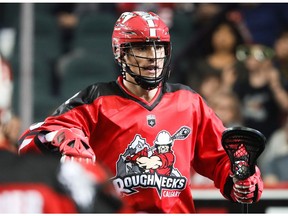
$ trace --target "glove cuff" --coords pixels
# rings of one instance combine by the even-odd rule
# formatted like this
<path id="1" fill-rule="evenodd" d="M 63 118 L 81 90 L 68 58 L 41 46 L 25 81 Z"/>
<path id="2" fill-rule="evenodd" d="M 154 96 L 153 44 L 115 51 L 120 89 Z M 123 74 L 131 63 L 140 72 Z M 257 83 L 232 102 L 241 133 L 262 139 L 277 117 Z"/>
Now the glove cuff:
<path id="1" fill-rule="evenodd" d="M 61 161 L 72 160 L 84 161 L 89 160 L 95 163 L 96 157 L 94 153 L 94 152 L 90 146 L 89 143 L 88 137 L 86 137 L 82 131 L 78 129 L 74 128 L 68 129 L 70 128 L 62 128 L 62 129 L 47 133 L 45 136 L 46 143 L 48 143 L 60 152 L 62 155 Z"/>

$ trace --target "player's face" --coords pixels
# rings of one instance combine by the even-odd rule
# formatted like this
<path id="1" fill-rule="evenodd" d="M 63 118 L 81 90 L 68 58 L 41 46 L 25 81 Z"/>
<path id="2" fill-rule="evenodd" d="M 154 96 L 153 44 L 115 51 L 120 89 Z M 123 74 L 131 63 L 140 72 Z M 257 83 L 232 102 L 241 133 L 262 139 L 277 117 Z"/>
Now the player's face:
<path id="1" fill-rule="evenodd" d="M 152 43 L 151 45 L 139 46 L 133 46 L 128 52 L 129 54 L 125 56 L 125 60 L 127 64 L 130 68 L 132 72 L 139 75 L 147 77 L 158 77 L 161 73 L 163 69 L 164 63 L 165 53 L 165 49 L 163 45 L 158 45 L 154 46 Z"/>

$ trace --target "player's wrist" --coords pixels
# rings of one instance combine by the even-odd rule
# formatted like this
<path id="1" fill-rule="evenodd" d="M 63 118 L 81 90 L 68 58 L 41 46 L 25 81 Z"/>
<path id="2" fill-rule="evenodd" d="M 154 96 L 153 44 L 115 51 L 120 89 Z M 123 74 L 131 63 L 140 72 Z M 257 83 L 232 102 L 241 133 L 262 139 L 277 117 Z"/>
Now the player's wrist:
<path id="1" fill-rule="evenodd" d="M 88 163 L 92 162 L 93 164 L 96 160 L 96 157 L 91 147 L 90 148 L 88 137 L 80 130 L 75 128 L 69 129 L 71 128 L 64 128 L 57 130 L 46 133 L 39 133 L 38 138 L 41 142 L 49 147 L 49 149 L 57 149 L 62 154 L 61 161 L 71 160 Z M 73 145 L 70 144 L 73 143 Z"/>

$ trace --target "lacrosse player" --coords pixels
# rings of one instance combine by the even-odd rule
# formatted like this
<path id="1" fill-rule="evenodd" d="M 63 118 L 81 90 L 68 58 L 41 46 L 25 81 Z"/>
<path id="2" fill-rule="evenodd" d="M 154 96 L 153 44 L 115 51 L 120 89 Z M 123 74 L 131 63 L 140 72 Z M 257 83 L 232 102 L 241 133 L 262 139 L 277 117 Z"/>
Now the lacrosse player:
<path id="1" fill-rule="evenodd" d="M 180 84 L 173 84 L 166 82 L 170 75 L 171 45 L 169 30 L 156 13 L 137 11 L 123 13 L 116 22 L 112 37 L 112 49 L 121 74 L 116 81 L 105 83 L 96 83 L 79 92 L 64 103 L 50 116 L 46 118 L 43 122 L 32 125 L 19 139 L 19 151 L 21 155 L 30 152 L 47 154 L 58 153 L 62 160 L 102 161 L 113 174 L 112 182 L 125 201 L 131 205 L 137 212 L 158 213 L 191 213 L 195 212 L 191 190 L 189 186 L 190 178 L 190 172 L 191 166 L 200 174 L 214 181 L 215 187 L 219 188 L 224 197 L 234 202 L 249 203 L 256 202 L 260 199 L 263 187 L 258 167 L 255 174 L 244 180 L 233 179 L 230 169 L 229 159 L 221 144 L 221 136 L 225 128 L 220 120 L 205 102 L 201 96 L 188 87 Z"/>

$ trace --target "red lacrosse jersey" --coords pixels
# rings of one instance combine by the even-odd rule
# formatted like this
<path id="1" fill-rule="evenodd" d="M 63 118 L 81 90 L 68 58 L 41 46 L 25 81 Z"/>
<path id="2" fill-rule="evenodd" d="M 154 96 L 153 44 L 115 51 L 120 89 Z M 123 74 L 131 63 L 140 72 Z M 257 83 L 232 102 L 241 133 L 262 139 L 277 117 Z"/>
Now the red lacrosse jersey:
<path id="1" fill-rule="evenodd" d="M 46 118 L 44 122 L 33 125 L 24 133 L 19 141 L 19 154 L 31 151 L 44 153 L 50 150 L 38 140 L 37 134 L 56 130 L 62 127 L 82 129 L 89 138 L 90 144 L 96 155 L 96 159 L 102 162 L 109 168 L 113 175 L 112 181 L 116 189 L 131 206 L 138 212 L 157 213 L 191 213 L 195 212 L 190 185 L 190 172 L 191 166 L 200 174 L 212 179 L 223 195 L 227 198 L 227 192 L 226 183 L 230 167 L 229 159 L 221 145 L 222 133 L 225 129 L 222 123 L 212 110 L 206 103 L 201 96 L 185 85 L 165 83 L 158 91 L 154 99 L 148 102 L 131 94 L 123 85 L 122 76 L 115 81 L 107 83 L 99 83 L 92 85 L 81 91 L 68 100 L 57 109 L 52 116 Z M 155 142 L 161 138 L 164 143 L 166 138 L 159 133 L 169 135 L 170 145 L 166 153 L 161 155 Z M 141 158 L 145 156 L 146 164 L 142 164 L 137 161 L 128 159 L 138 154 Z M 146 153 L 141 155 L 144 148 Z"/>

